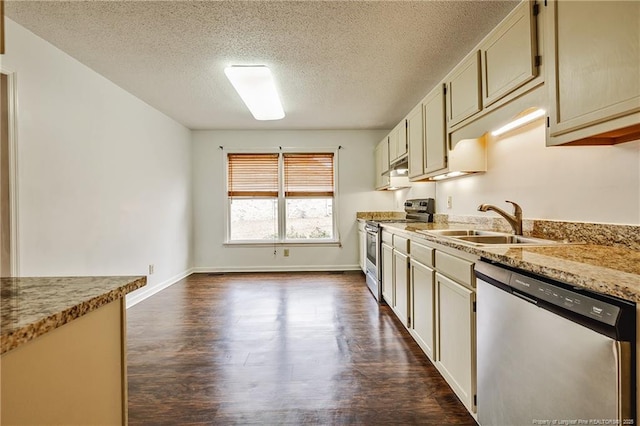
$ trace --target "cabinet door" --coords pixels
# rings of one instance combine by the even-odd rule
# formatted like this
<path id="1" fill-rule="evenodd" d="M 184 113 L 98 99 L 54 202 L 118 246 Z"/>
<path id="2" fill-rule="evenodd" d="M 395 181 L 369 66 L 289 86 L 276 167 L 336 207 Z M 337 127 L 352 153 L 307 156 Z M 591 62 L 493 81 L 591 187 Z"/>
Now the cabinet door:
<path id="1" fill-rule="evenodd" d="M 388 136 L 389 140 L 389 158 L 390 164 L 397 160 L 398 156 L 398 152 L 399 134 L 398 127 L 395 127 Z"/>
<path id="2" fill-rule="evenodd" d="M 450 128 L 480 111 L 482 107 L 480 85 L 480 60 L 479 62 L 480 51 L 477 51 L 457 66 L 451 75 L 447 82 L 448 104 L 448 126 Z"/>
<path id="3" fill-rule="evenodd" d="M 382 294 L 385 301 L 390 307 L 394 308 L 394 274 L 393 247 L 382 243 L 381 264 L 382 271 L 377 272 L 382 274 Z"/>
<path id="4" fill-rule="evenodd" d="M 358 230 L 359 238 L 359 266 L 363 273 L 366 273 L 366 232 L 362 230 Z"/>
<path id="5" fill-rule="evenodd" d="M 552 2 L 546 7 L 547 17 L 545 24 L 545 55 L 548 59 L 546 84 L 550 103 L 549 120 L 549 136 L 555 136 L 636 112 L 640 111 L 640 1 L 574 2 L 570 1 Z M 616 126 L 599 126 L 597 133 L 616 130 Z M 637 115 L 628 125 L 640 125 Z"/>
<path id="6" fill-rule="evenodd" d="M 394 306 L 396 314 L 402 323 L 406 326 L 408 325 L 408 308 L 409 304 L 408 277 L 409 273 L 408 256 L 394 249 L 393 255 L 394 263 L 395 291 L 395 304 Z"/>
<path id="7" fill-rule="evenodd" d="M 492 36 L 481 45 L 482 59 L 482 81 L 483 105 L 486 107 L 510 93 L 532 79 L 537 76 L 537 67 L 535 63 L 535 58 L 537 54 L 536 43 L 536 26 L 532 8 L 534 3 L 527 1 L 521 3 L 493 32 Z"/>
<path id="8" fill-rule="evenodd" d="M 424 99 L 425 150 L 425 173 L 430 174 L 447 168 L 446 134 L 445 113 L 445 91 L 444 86 L 438 86 Z"/>
<path id="9" fill-rule="evenodd" d="M 380 142 L 381 150 L 380 166 L 381 174 L 389 171 L 390 167 L 390 156 L 389 139 L 390 138 L 386 137 Z"/>
<path id="10" fill-rule="evenodd" d="M 411 260 L 410 286 L 411 290 L 411 319 L 412 317 L 411 333 L 418 344 L 430 359 L 434 361 L 435 323 L 434 319 L 435 295 L 435 274 L 434 270 L 418 262 Z"/>
<path id="11" fill-rule="evenodd" d="M 443 376 L 463 403 L 470 411 L 475 412 L 475 407 L 473 403 L 476 385 L 475 374 L 475 315 L 473 305 L 476 296 L 473 291 L 447 278 L 436 272 L 438 300 L 438 326 L 439 332 L 438 351 L 436 363 L 439 370 Z"/>
<path id="12" fill-rule="evenodd" d="M 408 153 L 407 129 L 406 120 L 402 120 L 398 127 L 398 141 L 396 155 L 396 160 L 404 156 Z"/>
<path id="13" fill-rule="evenodd" d="M 409 149 L 408 166 L 409 171 L 408 174 L 410 179 L 420 176 L 424 174 L 425 154 L 424 144 L 423 107 L 421 102 L 407 117 L 407 136 Z"/>
<path id="14" fill-rule="evenodd" d="M 389 166 L 388 149 L 388 142 L 386 137 L 376 146 L 375 151 L 375 189 L 383 189 L 389 185 L 389 179 L 388 175 L 383 175 L 384 171 L 388 171 Z"/>

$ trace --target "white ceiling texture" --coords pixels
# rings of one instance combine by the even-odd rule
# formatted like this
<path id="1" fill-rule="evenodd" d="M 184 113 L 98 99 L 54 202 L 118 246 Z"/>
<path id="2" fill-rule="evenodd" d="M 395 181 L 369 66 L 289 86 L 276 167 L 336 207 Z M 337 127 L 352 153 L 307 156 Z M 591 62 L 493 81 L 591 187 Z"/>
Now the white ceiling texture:
<path id="1" fill-rule="evenodd" d="M 515 0 L 499 1 L 160 1 L 9 1 L 4 4 L 7 16 L 154 107 L 191 129 L 389 129 L 399 122 L 417 102 L 517 4 Z M 255 121 L 223 74 L 223 69 L 230 64 L 261 64 L 269 66 L 274 74 L 286 114 L 283 120 L 268 122 Z"/>

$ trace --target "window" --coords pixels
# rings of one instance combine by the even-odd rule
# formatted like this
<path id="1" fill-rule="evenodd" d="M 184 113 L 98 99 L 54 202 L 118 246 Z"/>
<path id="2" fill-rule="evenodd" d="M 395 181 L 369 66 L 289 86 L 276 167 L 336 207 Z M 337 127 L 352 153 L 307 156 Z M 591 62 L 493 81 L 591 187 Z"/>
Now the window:
<path id="1" fill-rule="evenodd" d="M 334 213 L 335 178 L 334 173 L 334 153 L 308 153 L 229 153 L 227 157 L 228 171 L 228 242 L 331 242 L 336 240 Z"/>

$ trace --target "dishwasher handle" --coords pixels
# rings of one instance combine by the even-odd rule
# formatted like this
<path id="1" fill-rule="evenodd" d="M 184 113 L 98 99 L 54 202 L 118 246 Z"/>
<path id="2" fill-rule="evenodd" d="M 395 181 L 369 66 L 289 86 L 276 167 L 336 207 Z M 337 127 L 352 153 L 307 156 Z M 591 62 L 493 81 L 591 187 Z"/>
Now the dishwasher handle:
<path id="1" fill-rule="evenodd" d="M 535 305 L 539 304 L 538 303 L 538 300 L 534 299 L 515 290 L 512 290 L 512 294 L 522 299 Z"/>

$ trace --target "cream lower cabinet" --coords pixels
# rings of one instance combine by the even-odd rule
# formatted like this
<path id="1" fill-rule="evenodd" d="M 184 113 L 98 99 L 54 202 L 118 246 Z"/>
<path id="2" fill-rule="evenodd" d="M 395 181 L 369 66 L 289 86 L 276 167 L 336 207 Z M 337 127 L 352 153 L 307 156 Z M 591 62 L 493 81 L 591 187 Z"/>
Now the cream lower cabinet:
<path id="1" fill-rule="evenodd" d="M 393 235 L 393 258 L 394 280 L 394 303 L 392 307 L 396 315 L 405 327 L 409 328 L 409 259 L 410 243 L 408 239 L 398 235 Z"/>
<path id="2" fill-rule="evenodd" d="M 475 282 L 474 265 L 477 257 L 419 239 L 408 239 L 401 235 L 394 234 L 391 239 L 388 234 L 382 246 L 383 276 L 383 294 L 386 301 L 420 347 L 435 366 L 470 413 L 476 413 L 476 343 Z"/>
<path id="3" fill-rule="evenodd" d="M 395 303 L 393 307 L 396 314 L 404 326 L 408 326 L 408 318 L 409 296 L 408 286 L 409 282 L 408 277 L 409 269 L 408 256 L 395 248 L 393 254 L 395 285 Z"/>
<path id="4" fill-rule="evenodd" d="M 366 255 L 367 243 L 366 238 L 367 234 L 364 228 L 365 224 L 366 223 L 358 221 L 358 227 L 359 249 L 359 266 L 363 273 L 366 273 Z"/>
<path id="5" fill-rule="evenodd" d="M 409 331 L 421 348 L 430 359 L 434 362 L 435 332 L 435 274 L 434 270 L 417 261 L 412 258 L 410 261 L 411 317 L 411 326 Z M 412 244 L 412 251 L 416 245 Z"/>
<path id="6" fill-rule="evenodd" d="M 470 412 L 475 412 L 475 391 L 476 387 L 475 370 L 475 314 L 474 309 L 475 295 L 474 291 L 446 277 L 439 273 L 435 273 L 438 310 L 438 349 L 436 357 L 436 366 L 440 372 L 459 398 Z"/>
<path id="7" fill-rule="evenodd" d="M 381 262 L 382 272 L 378 271 L 379 274 L 382 273 L 382 293 L 384 301 L 392 308 L 394 307 L 394 266 L 393 247 L 385 243 L 382 244 Z"/>

